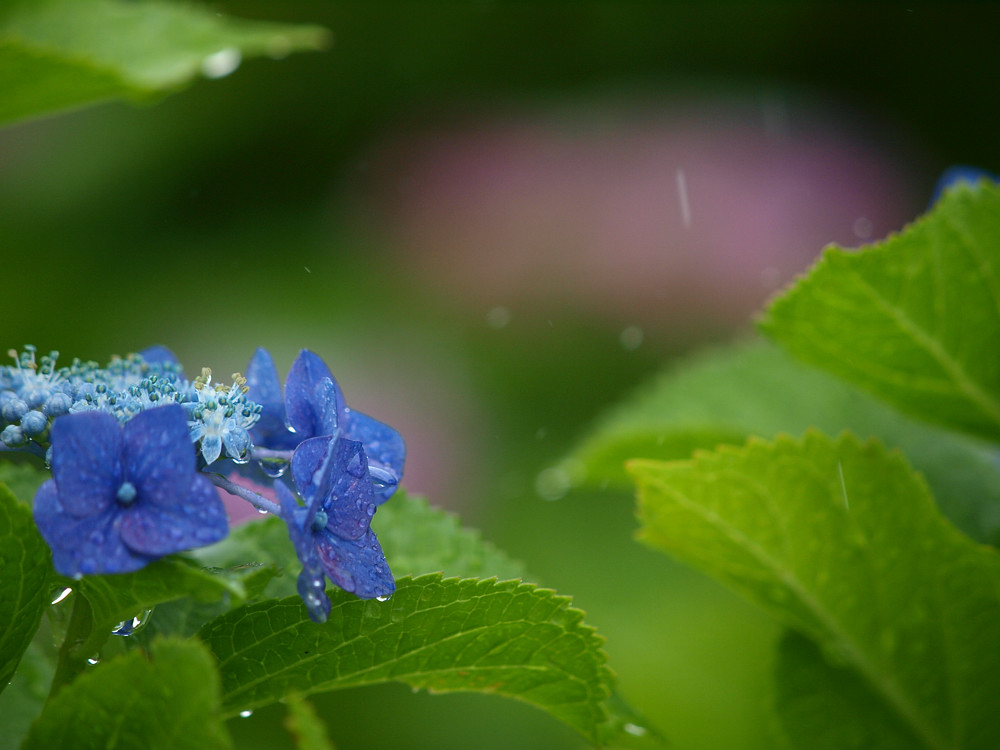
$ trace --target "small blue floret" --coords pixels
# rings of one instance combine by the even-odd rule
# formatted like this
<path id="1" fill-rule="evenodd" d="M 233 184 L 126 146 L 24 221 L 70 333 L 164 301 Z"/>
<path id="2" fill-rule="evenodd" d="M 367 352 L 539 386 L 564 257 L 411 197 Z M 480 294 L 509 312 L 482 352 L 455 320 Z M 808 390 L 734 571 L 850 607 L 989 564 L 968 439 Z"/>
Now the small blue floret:
<path id="1" fill-rule="evenodd" d="M 175 404 L 142 412 L 122 426 L 114 416 L 100 411 L 87 411 L 60 417 L 51 424 L 52 478 L 41 485 L 34 498 L 34 517 L 41 534 L 52 550 L 54 567 L 62 576 L 132 572 L 163 556 L 217 541 L 227 535 L 228 525 L 225 510 L 213 484 L 196 470 L 196 461 L 183 410 Z"/>

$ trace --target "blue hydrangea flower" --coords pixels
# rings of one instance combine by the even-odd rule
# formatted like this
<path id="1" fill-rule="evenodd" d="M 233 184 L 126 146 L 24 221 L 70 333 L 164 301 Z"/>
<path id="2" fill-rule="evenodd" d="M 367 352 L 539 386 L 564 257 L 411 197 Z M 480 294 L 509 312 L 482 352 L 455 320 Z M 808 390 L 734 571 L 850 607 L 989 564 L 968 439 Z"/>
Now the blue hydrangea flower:
<path id="1" fill-rule="evenodd" d="M 251 432 L 255 445 L 276 450 L 292 449 L 306 439 L 323 436 L 339 437 L 362 443 L 376 490 L 376 501 L 382 503 L 393 494 L 402 475 L 405 459 L 405 443 L 398 432 L 384 423 L 346 406 L 343 396 L 329 369 L 320 357 L 308 350 L 302 350 L 291 367 L 285 382 L 284 396 L 272 357 L 264 348 L 258 348 L 246 369 L 250 397 L 263 408 L 259 420 Z"/>
<path id="2" fill-rule="evenodd" d="M 307 439 L 296 449 L 291 462 L 292 478 L 306 505 L 300 506 L 291 490 L 280 480 L 274 484 L 282 515 L 288 525 L 290 537 L 303 568 L 298 580 L 298 589 L 312 620 L 325 623 L 332 606 L 324 591 L 326 576 L 339 587 L 363 599 L 386 598 L 394 592 L 395 584 L 377 537 L 370 527 L 377 503 L 364 449 L 361 442 L 327 436 Z"/>
<path id="3" fill-rule="evenodd" d="M 930 202 L 930 206 L 934 205 L 940 198 L 944 191 L 960 183 L 973 185 L 983 178 L 995 182 L 1000 182 L 1000 177 L 983 169 L 975 167 L 962 165 L 957 165 L 949 168 L 940 176 L 934 188 Z"/>
<path id="4" fill-rule="evenodd" d="M 183 409 L 174 404 L 141 412 L 122 426 L 113 415 L 96 410 L 62 416 L 51 424 L 53 478 L 41 485 L 34 499 L 34 517 L 41 534 L 52 550 L 54 567 L 64 576 L 79 577 L 85 574 L 125 573 L 136 570 L 165 555 L 219 541 L 229 530 L 225 510 L 213 484 L 196 470 L 196 458 Z"/>

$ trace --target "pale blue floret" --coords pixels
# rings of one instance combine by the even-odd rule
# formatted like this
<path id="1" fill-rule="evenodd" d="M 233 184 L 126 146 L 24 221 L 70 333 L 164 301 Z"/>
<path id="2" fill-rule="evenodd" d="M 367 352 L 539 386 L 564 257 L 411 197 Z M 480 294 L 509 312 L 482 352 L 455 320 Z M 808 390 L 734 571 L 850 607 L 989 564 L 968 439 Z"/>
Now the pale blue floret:
<path id="1" fill-rule="evenodd" d="M 252 447 L 250 430 L 259 418 L 261 408 L 246 397 L 245 379 L 235 374 L 233 385 L 209 384 L 210 375 L 188 381 L 180 365 L 168 349 L 154 346 L 143 353 L 113 358 L 105 368 L 94 362 L 75 360 L 67 367 L 56 369 L 57 351 L 37 359 L 34 347 L 27 347 L 20 354 L 10 351 L 16 364 L 0 368 L 0 448 L 28 450 L 44 456 L 52 420 L 62 415 L 93 411 L 111 414 L 123 425 L 138 415 L 153 408 L 176 403 L 185 407 L 192 442 L 196 444 L 205 463 L 211 463 L 223 456 L 243 461 Z"/>

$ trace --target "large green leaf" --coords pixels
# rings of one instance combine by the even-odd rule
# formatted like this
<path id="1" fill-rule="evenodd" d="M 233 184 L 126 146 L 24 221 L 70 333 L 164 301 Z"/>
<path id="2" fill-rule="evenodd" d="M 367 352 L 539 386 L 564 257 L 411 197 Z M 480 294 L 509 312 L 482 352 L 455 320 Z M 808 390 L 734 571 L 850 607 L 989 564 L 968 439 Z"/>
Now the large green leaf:
<path id="1" fill-rule="evenodd" d="M 699 453 L 694 460 L 672 462 L 634 461 L 629 467 L 640 488 L 641 539 L 712 575 L 818 643 L 826 657 L 857 674 L 858 681 L 912 737 L 911 748 L 994 748 L 1000 746 L 1000 717 L 995 704 L 1000 691 L 1000 553 L 970 541 L 940 516 L 924 483 L 896 453 L 845 435 L 835 442 L 813 431 L 800 441 L 782 437 L 771 443 L 755 439 L 742 448 L 723 447 L 714 453 Z M 817 700 L 814 721 L 822 722 L 826 706 Z M 840 721 L 840 712 L 830 710 L 828 721 Z"/>
<path id="2" fill-rule="evenodd" d="M 150 655 L 136 651 L 102 664 L 82 675 L 49 702 L 30 730 L 23 750 L 50 750 L 54 748 L 142 748 L 146 750 L 176 750 L 180 748 L 227 748 L 231 746 L 219 711 L 219 682 L 212 658 L 203 645 L 194 640 L 157 641 Z"/>
<path id="3" fill-rule="evenodd" d="M 704 352 L 663 373 L 607 416 L 557 469 L 575 486 L 631 488 L 624 464 L 630 458 L 674 459 L 689 458 L 694 449 L 711 449 L 722 443 L 741 444 L 751 435 L 774 438 L 778 433 L 803 434 L 810 426 L 832 435 L 847 430 L 866 437 L 872 436 L 902 450 L 927 479 L 942 510 L 963 531 L 979 541 L 1000 542 L 1000 468 L 991 445 L 914 420 L 837 379 L 799 363 L 767 342 L 755 341 Z"/>
<path id="4" fill-rule="evenodd" d="M 329 592 L 333 603 L 329 621 L 321 626 L 310 621 L 298 597 L 254 603 L 228 613 L 207 624 L 198 634 L 217 656 L 222 679 L 223 711 L 229 716 L 271 703 L 292 692 L 307 693 L 391 681 L 434 691 L 482 691 L 516 698 L 541 707 L 596 742 L 610 732 L 606 702 L 612 683 L 600 637 L 583 622 L 583 613 L 571 607 L 568 597 L 514 581 L 444 579 L 436 574 L 397 581 L 397 591 L 389 601 L 361 600 L 342 592 Z"/>
<path id="5" fill-rule="evenodd" d="M 831 246 L 810 273 L 774 302 L 761 323 L 765 331 L 798 357 L 849 380 L 919 417 L 996 440 L 1000 439 L 1000 360 L 991 353 L 1000 336 L 1000 188 L 984 183 L 974 189 L 965 184 L 947 192 L 934 209 L 897 236 L 857 252 Z"/>
<path id="6" fill-rule="evenodd" d="M 28 509 L 17 501 L 4 484 L 0 484 L 0 692 L 7 686 L 22 656 L 32 639 L 49 600 L 49 581 L 52 571 L 49 549 L 39 534 Z"/>
<path id="7" fill-rule="evenodd" d="M 217 77 L 236 67 L 242 58 L 261 55 L 282 56 L 294 51 L 321 49 L 330 35 L 320 27 L 269 23 L 222 17 L 212 10 L 188 3 L 111 0 L 8 0 L 0 14 L 0 123 L 114 98 L 142 100 L 168 93 L 202 75 Z"/>

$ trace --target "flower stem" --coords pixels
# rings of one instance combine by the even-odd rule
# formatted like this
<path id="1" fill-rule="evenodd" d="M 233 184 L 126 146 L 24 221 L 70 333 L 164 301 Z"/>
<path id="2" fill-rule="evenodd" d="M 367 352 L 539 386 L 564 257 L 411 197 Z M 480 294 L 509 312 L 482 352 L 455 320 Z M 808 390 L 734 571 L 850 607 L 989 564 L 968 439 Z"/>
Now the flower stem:
<path id="1" fill-rule="evenodd" d="M 206 472 L 204 475 L 218 487 L 233 495 L 241 498 L 249 502 L 257 509 L 276 515 L 280 515 L 280 509 L 278 505 L 266 499 L 259 494 L 230 480 L 222 475 Z"/>

